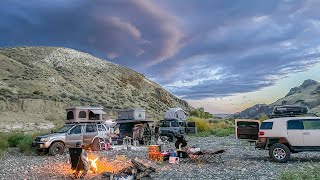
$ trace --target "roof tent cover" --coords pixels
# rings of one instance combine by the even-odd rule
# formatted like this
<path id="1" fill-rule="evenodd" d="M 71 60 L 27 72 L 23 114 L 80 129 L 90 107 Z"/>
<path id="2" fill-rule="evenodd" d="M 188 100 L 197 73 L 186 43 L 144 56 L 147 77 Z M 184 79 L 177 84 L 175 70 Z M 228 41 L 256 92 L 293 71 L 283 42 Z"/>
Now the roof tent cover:
<path id="1" fill-rule="evenodd" d="M 89 110 L 95 114 L 107 114 L 102 110 L 91 109 Z"/>
<path id="2" fill-rule="evenodd" d="M 170 108 L 170 109 L 166 111 L 165 115 L 165 119 L 178 119 L 185 120 L 187 119 L 186 114 L 186 112 L 181 108 Z"/>

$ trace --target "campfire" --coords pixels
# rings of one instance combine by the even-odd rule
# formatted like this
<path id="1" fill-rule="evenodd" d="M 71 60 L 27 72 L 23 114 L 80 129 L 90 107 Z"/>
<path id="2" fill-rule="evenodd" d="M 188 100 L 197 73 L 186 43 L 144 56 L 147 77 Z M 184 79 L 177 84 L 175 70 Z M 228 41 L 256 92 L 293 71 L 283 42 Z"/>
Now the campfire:
<path id="1" fill-rule="evenodd" d="M 110 178 L 111 176 L 116 177 L 114 176 L 122 177 L 131 176 L 136 178 L 134 179 L 139 179 L 143 177 L 151 175 L 149 174 L 156 171 L 155 170 L 155 169 L 151 167 L 151 165 L 142 161 L 138 159 L 128 159 L 124 156 L 116 156 L 116 159 L 112 161 L 108 161 L 108 159 L 106 158 L 101 158 L 92 156 L 94 155 L 89 155 L 88 159 L 90 160 L 91 164 L 89 174 L 101 174 L 105 177 Z"/>

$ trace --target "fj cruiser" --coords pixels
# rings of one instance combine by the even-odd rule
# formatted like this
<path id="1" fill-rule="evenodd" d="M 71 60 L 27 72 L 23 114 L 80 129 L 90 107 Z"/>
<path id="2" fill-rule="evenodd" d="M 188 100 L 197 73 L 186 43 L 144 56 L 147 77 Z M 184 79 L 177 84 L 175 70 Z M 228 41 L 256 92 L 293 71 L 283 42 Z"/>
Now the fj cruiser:
<path id="1" fill-rule="evenodd" d="M 39 152 L 40 151 L 47 150 L 50 155 L 63 154 L 65 147 L 74 147 L 77 142 L 81 142 L 85 145 L 93 150 L 100 150 L 101 144 L 108 140 L 109 136 L 108 136 L 112 128 L 102 120 L 102 115 L 105 114 L 101 108 L 91 107 L 77 107 L 72 109 L 67 109 L 67 116 L 66 125 L 64 126 L 56 132 L 49 134 L 38 136 L 34 139 L 33 146 L 37 148 Z"/>
<path id="2" fill-rule="evenodd" d="M 271 159 L 277 162 L 287 162 L 290 158 L 290 153 L 296 153 L 306 151 L 320 151 L 320 141 L 316 138 L 320 138 L 320 117 L 306 117 L 300 116 L 306 113 L 306 111 L 299 111 L 302 113 L 287 113 L 288 111 L 282 115 L 285 117 L 279 117 L 281 113 L 277 114 L 278 118 L 269 119 L 262 122 L 259 130 L 259 126 L 260 122 L 256 120 L 250 120 L 236 119 L 236 135 L 238 139 L 256 140 L 256 149 L 262 149 L 269 150 L 269 155 Z M 293 117 L 298 116 L 300 117 Z"/>

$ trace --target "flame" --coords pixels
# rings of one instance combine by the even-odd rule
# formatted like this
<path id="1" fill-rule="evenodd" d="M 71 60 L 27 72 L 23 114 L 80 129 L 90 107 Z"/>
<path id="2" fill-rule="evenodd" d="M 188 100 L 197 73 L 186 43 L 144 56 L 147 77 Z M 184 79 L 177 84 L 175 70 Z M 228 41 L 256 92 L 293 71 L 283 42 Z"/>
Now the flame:
<path id="1" fill-rule="evenodd" d="M 97 165 L 96 161 L 97 163 L 98 158 L 99 157 L 95 158 L 94 160 L 89 159 L 90 163 L 91 161 L 90 167 L 90 171 L 94 173 L 98 171 Z"/>

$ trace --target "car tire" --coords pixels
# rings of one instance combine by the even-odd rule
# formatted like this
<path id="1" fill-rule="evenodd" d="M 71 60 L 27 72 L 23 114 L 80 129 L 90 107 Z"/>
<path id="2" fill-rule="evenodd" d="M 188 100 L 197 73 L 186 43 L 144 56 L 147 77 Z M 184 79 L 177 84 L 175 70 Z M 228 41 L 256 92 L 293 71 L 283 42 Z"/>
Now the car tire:
<path id="1" fill-rule="evenodd" d="M 100 151 L 99 139 L 97 138 L 95 139 L 94 140 L 90 145 L 91 150 L 94 151 Z"/>
<path id="2" fill-rule="evenodd" d="M 291 155 L 290 149 L 285 145 L 280 143 L 276 143 L 272 145 L 269 149 L 269 155 L 273 161 L 282 163 L 286 163 L 290 158 L 290 153 Z"/>
<path id="3" fill-rule="evenodd" d="M 54 144 L 53 142 L 49 148 L 49 155 L 54 156 L 58 154 L 62 155 L 63 154 L 65 149 L 65 145 L 61 142 L 54 142 Z"/>

